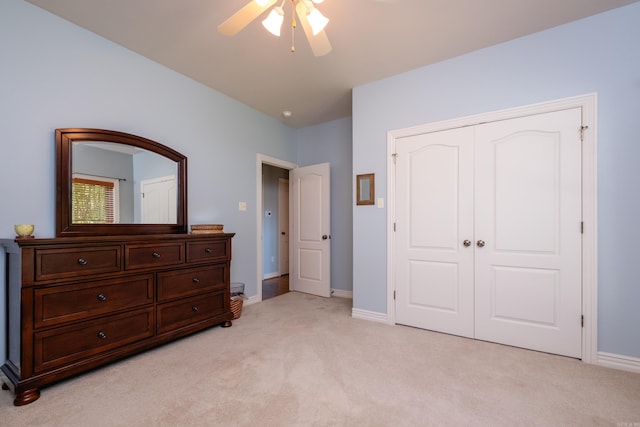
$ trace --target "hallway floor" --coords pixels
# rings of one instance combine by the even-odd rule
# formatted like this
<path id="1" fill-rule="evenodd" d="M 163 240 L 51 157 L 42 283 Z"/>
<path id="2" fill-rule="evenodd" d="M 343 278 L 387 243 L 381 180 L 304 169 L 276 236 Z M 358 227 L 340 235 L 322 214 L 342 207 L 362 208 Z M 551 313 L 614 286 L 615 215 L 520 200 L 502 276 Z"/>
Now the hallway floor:
<path id="1" fill-rule="evenodd" d="M 263 280 L 262 293 L 262 299 L 263 301 L 289 292 L 289 275 L 285 275 L 269 279 Z"/>

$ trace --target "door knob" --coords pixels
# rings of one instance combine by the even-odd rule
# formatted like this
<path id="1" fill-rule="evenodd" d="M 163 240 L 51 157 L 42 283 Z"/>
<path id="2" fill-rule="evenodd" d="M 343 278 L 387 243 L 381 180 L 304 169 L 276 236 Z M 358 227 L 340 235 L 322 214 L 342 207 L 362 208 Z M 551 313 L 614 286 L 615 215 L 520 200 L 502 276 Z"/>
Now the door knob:
<path id="1" fill-rule="evenodd" d="M 469 240 L 465 240 L 464 239 L 463 244 L 465 247 L 468 247 L 473 243 Z"/>
<path id="2" fill-rule="evenodd" d="M 328 238 L 328 236 L 327 235 L 323 235 L 322 238 L 322 240 L 327 240 Z"/>
<path id="3" fill-rule="evenodd" d="M 482 240 L 478 240 L 477 243 L 476 243 L 478 247 L 483 247 L 485 246 L 485 242 Z"/>

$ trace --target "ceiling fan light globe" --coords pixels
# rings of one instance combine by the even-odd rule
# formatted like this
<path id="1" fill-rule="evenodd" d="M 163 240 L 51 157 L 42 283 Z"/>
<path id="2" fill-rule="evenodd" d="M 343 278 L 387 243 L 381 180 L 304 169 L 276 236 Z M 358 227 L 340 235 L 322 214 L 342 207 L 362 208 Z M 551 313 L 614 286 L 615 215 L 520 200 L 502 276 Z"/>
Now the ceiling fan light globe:
<path id="1" fill-rule="evenodd" d="M 312 8 L 308 15 L 307 19 L 312 29 L 313 35 L 315 36 L 325 28 L 329 21 L 329 19 L 324 16 L 317 8 Z"/>
<path id="2" fill-rule="evenodd" d="M 311 0 L 314 2 L 312 3 L 319 4 L 320 4 L 324 2 L 324 0 Z"/>
<path id="3" fill-rule="evenodd" d="M 263 6 L 268 3 L 269 0 L 254 0 L 254 1 L 257 5 L 262 7 Z"/>
<path id="4" fill-rule="evenodd" d="M 281 29 L 284 17 L 284 10 L 280 7 L 275 7 L 270 13 L 267 18 L 262 21 L 263 26 L 271 33 L 280 38 Z"/>

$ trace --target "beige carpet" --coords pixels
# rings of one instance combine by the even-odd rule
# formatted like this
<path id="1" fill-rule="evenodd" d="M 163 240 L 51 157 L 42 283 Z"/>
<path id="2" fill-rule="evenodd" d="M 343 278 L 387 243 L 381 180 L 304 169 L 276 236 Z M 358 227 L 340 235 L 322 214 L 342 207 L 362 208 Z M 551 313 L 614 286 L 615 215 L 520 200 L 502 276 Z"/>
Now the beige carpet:
<path id="1" fill-rule="evenodd" d="M 245 308 L 242 317 L 229 329 L 216 328 L 44 389 L 40 400 L 23 407 L 12 407 L 13 396 L 7 391 L 0 392 L 0 426 L 403 426 L 459 425 L 472 426 L 640 426 L 640 375 L 585 364 L 576 360 L 405 327 L 386 325 L 350 318 L 351 301 L 337 298 L 325 299 L 297 293 L 290 293 Z"/>

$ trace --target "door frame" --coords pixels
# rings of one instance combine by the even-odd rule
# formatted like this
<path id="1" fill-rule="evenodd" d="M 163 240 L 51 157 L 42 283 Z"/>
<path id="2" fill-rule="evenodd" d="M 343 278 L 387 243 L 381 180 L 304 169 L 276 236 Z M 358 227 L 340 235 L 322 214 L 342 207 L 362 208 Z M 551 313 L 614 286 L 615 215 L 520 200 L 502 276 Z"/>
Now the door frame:
<path id="1" fill-rule="evenodd" d="M 287 239 L 291 238 L 289 232 L 290 227 L 289 208 L 291 198 L 289 194 L 289 178 L 278 178 L 278 185 L 279 189 L 278 194 L 278 208 L 279 212 L 278 225 L 278 254 L 279 258 L 278 263 L 278 271 L 280 276 L 289 273 L 290 267 L 290 260 L 288 255 L 289 251 L 288 247 L 290 243 L 287 243 L 287 262 L 285 267 L 283 264 L 283 245 L 281 236 L 283 231 L 287 233 Z M 286 202 L 287 219 L 286 224 L 283 224 L 282 208 L 285 200 Z M 286 188 L 286 198 L 283 189 L 284 185 Z"/>
<path id="2" fill-rule="evenodd" d="M 584 95 L 464 117 L 394 130 L 387 132 L 387 169 L 389 173 L 387 183 L 388 204 L 387 221 L 387 323 L 396 324 L 395 302 L 394 298 L 395 286 L 394 280 L 395 274 L 395 243 L 394 232 L 396 195 L 395 190 L 396 183 L 394 154 L 397 141 L 400 138 L 485 123 L 574 108 L 581 108 L 583 126 L 582 161 L 582 206 L 583 220 L 582 261 L 582 310 L 583 318 L 582 341 L 582 362 L 593 364 L 597 363 L 597 186 L 597 92 Z"/>
<path id="3" fill-rule="evenodd" d="M 297 164 L 258 153 L 257 152 L 256 157 L 256 224 L 257 230 L 256 234 L 257 260 L 257 276 L 256 280 L 257 286 L 257 293 L 256 298 L 252 297 L 250 303 L 258 302 L 262 301 L 263 259 L 263 226 L 262 222 L 263 218 L 262 212 L 264 212 L 262 198 L 263 198 L 262 183 L 262 165 L 266 164 L 280 168 L 290 170 L 297 168 Z M 291 220 L 289 226 L 289 232 L 291 235 Z M 291 258 L 291 249 L 290 251 L 290 260 Z"/>

